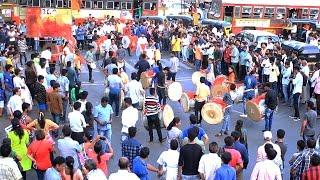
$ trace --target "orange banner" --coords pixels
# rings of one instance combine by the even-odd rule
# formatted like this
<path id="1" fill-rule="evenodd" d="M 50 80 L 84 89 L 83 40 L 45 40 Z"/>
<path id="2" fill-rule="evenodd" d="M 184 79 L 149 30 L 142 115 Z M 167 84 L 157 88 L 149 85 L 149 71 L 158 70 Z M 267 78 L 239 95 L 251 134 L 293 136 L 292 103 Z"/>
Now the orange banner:
<path id="1" fill-rule="evenodd" d="M 68 37 L 72 36 L 72 31 L 71 27 L 72 25 L 72 21 L 71 10 L 69 9 L 58 9 L 38 8 L 27 8 L 26 16 L 27 36 L 32 38 L 33 37 Z"/>

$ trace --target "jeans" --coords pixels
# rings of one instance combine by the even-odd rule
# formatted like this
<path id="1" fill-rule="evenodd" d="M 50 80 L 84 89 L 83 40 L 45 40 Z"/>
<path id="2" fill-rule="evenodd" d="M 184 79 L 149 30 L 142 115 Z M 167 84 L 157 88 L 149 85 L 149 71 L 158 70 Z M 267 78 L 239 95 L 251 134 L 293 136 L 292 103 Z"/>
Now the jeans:
<path id="1" fill-rule="evenodd" d="M 22 60 L 24 57 L 24 63 L 28 62 L 27 61 L 26 52 L 20 52 L 20 64 L 23 65 Z"/>
<path id="2" fill-rule="evenodd" d="M 271 131 L 272 122 L 273 120 L 273 116 L 274 110 L 269 109 L 271 108 L 266 108 L 265 111 L 265 130 L 267 131 Z"/>
<path id="3" fill-rule="evenodd" d="M 228 132 L 230 130 L 230 126 L 231 116 L 229 115 L 225 115 L 223 119 L 223 122 L 222 127 L 220 132 L 222 133 L 223 132 Z"/>
<path id="4" fill-rule="evenodd" d="M 293 100 L 294 114 L 295 112 L 294 117 L 299 118 L 300 118 L 299 108 L 300 94 L 302 93 L 297 93 L 293 94 Z"/>
<path id="5" fill-rule="evenodd" d="M 109 103 L 112 107 L 113 103 L 115 103 L 115 113 L 117 117 L 119 115 L 120 103 L 120 93 L 116 94 L 112 93 L 109 93 Z"/>
<path id="6" fill-rule="evenodd" d="M 288 103 L 289 97 L 288 85 L 284 84 L 282 85 L 282 89 L 284 96 L 284 100 L 287 104 Z"/>
<path id="7" fill-rule="evenodd" d="M 201 112 L 203 105 L 204 107 L 205 101 L 199 102 L 200 101 L 195 101 L 195 116 L 197 117 L 199 125 L 200 123 L 201 125 L 202 117 Z M 200 114 L 200 119 L 199 116 L 199 112 Z"/>
<path id="8" fill-rule="evenodd" d="M 37 177 L 38 180 L 44 180 L 44 176 L 46 171 L 44 170 L 40 170 L 36 169 Z"/>
<path id="9" fill-rule="evenodd" d="M 60 125 L 60 122 L 61 114 L 57 114 L 51 113 L 53 122 L 54 122 L 59 125 Z M 59 132 L 58 128 L 57 130 L 53 131 L 53 135 L 56 137 L 58 137 Z"/>
<path id="10" fill-rule="evenodd" d="M 166 105 L 166 101 L 165 88 L 159 87 L 157 87 L 157 94 L 159 98 L 159 103 L 162 105 Z"/>
<path id="11" fill-rule="evenodd" d="M 307 86 L 303 86 L 302 88 L 301 101 L 302 103 L 306 103 L 307 99 Z"/>
<path id="12" fill-rule="evenodd" d="M 195 62 L 195 67 L 196 71 L 199 71 L 201 67 L 201 61 L 196 59 Z"/>
<path id="13" fill-rule="evenodd" d="M 200 179 L 198 175 L 182 175 L 182 180 L 199 180 Z"/>
<path id="14" fill-rule="evenodd" d="M 148 125 L 148 129 L 149 133 L 150 141 L 153 141 L 153 127 L 154 129 L 154 126 L 157 131 L 158 137 L 160 142 L 162 139 L 162 134 L 160 124 L 160 120 L 158 114 L 153 115 L 147 116 Z"/>
<path id="15" fill-rule="evenodd" d="M 13 92 L 11 91 L 5 90 L 5 103 L 8 103 L 10 99 L 11 96 L 13 96 Z"/>
<path id="16" fill-rule="evenodd" d="M 183 46 L 182 49 L 182 60 L 184 61 L 188 61 L 189 54 L 188 51 L 188 46 Z"/>
<path id="17" fill-rule="evenodd" d="M 316 101 L 317 115 L 320 115 L 320 94 L 316 94 L 315 93 Z"/>
<path id="18" fill-rule="evenodd" d="M 60 119 L 60 121 L 65 122 L 66 122 L 66 115 L 68 104 L 68 100 L 64 100 L 63 98 L 63 115 Z"/>
<path id="19" fill-rule="evenodd" d="M 37 52 L 39 52 L 40 48 L 40 44 L 39 40 L 34 40 L 34 50 Z"/>
<path id="20" fill-rule="evenodd" d="M 221 61 L 217 61 L 216 64 L 216 72 L 215 70 L 216 74 L 217 75 L 221 75 L 222 73 L 222 65 Z"/>
<path id="21" fill-rule="evenodd" d="M 170 72 L 167 78 L 167 80 L 173 80 L 171 81 L 175 82 L 176 74 L 176 72 Z"/>
<path id="22" fill-rule="evenodd" d="M 234 68 L 234 72 L 238 78 L 239 76 L 239 63 L 232 63 L 231 66 Z"/>
<path id="23" fill-rule="evenodd" d="M 92 69 L 90 65 L 88 63 L 87 68 L 88 66 L 89 76 L 89 81 L 93 80 L 92 79 Z"/>
<path id="24" fill-rule="evenodd" d="M 107 124 L 105 127 L 107 128 L 103 130 L 99 129 L 97 129 L 98 133 L 98 135 L 106 137 L 111 143 L 112 138 L 111 140 L 112 136 L 112 128 L 111 124 Z"/>

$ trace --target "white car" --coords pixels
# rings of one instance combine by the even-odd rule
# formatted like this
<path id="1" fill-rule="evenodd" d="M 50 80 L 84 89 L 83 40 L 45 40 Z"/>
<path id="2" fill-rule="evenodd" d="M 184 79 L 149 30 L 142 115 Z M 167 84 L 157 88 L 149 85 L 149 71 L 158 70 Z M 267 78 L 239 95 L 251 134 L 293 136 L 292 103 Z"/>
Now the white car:
<path id="1" fill-rule="evenodd" d="M 277 35 L 270 32 L 257 30 L 243 30 L 235 36 L 235 37 L 241 41 L 245 41 L 249 43 L 249 45 L 253 44 L 256 42 L 258 45 L 259 48 L 261 45 L 261 43 L 267 43 L 269 38 L 273 39 L 272 40 L 272 42 L 279 42 L 280 40 L 278 36 Z"/>
<path id="2" fill-rule="evenodd" d="M 188 14 L 189 12 L 189 8 L 191 5 L 187 3 L 171 2 L 173 3 L 166 3 L 165 5 L 167 9 L 166 10 L 166 15 L 177 15 Z M 202 15 L 204 15 L 203 11 L 199 8 L 197 8 L 197 11 L 200 16 L 200 20 L 201 19 L 205 16 Z"/>

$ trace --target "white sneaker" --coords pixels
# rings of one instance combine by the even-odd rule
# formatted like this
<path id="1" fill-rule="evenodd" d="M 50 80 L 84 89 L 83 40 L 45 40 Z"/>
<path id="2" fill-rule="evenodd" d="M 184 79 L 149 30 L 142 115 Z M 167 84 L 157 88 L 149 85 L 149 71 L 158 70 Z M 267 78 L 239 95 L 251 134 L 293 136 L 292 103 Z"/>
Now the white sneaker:
<path id="1" fill-rule="evenodd" d="M 240 117 L 245 118 L 247 118 L 247 115 L 245 114 L 241 114 Z"/>
<path id="2" fill-rule="evenodd" d="M 293 121 L 298 122 L 296 121 L 300 121 L 300 118 L 294 118 Z"/>

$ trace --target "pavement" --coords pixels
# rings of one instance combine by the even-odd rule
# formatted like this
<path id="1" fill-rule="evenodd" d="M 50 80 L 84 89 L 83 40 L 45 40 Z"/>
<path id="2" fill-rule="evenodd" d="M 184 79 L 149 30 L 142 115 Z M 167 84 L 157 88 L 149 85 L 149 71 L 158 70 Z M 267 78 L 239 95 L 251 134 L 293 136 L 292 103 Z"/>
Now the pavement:
<path id="1" fill-rule="evenodd" d="M 289 179 L 289 168 L 288 161 L 293 153 L 296 152 L 296 141 L 302 139 L 299 135 L 301 121 L 296 122 L 289 118 L 288 116 L 293 114 L 293 109 L 282 105 L 281 104 L 274 116 L 274 121 L 272 126 L 273 140 L 275 142 L 276 132 L 280 127 L 286 131 L 285 139 L 288 149 L 285 159 L 284 179 Z M 259 146 L 263 144 L 263 137 L 264 121 L 256 122 L 248 119 L 244 119 L 244 126 L 248 132 L 249 161 L 248 168 L 244 172 L 244 179 L 249 179 L 256 161 L 256 153 Z M 82 69 L 80 77 L 83 88 L 89 92 L 88 100 L 93 103 L 94 106 L 99 104 L 100 100 L 104 93 L 104 75 L 97 69 L 93 71 L 94 83 L 88 83 L 88 72 L 85 66 Z M 156 166 L 158 166 L 156 162 L 160 154 L 167 149 L 166 143 L 161 144 L 156 141 L 154 143 L 148 143 L 149 137 L 147 132 L 142 123 L 142 117 L 141 115 L 136 125 L 138 130 L 137 134 L 137 138 L 143 145 L 150 148 L 150 154 L 148 162 Z M 115 151 L 115 156 L 109 161 L 109 172 L 112 173 L 118 171 L 117 163 L 120 156 L 121 158 L 121 146 L 120 142 L 121 122 L 121 118 L 114 118 L 112 126 L 112 145 Z M 193 67 L 187 64 L 180 63 L 180 68 L 176 80 L 181 83 L 184 91 L 196 90 L 191 81 L 191 76 L 194 71 Z M 203 121 L 202 126 L 209 137 L 209 142 L 216 141 L 220 146 L 224 145 L 223 139 L 226 136 L 218 137 L 213 136 L 220 131 L 222 124 L 214 125 L 210 125 Z M 182 121 L 182 129 L 189 125 L 189 117 L 190 113 L 184 113 L 181 106 L 178 102 L 173 102 L 168 99 L 168 104 L 172 107 L 176 116 L 179 116 Z M 233 106 L 233 110 L 231 124 L 231 130 L 233 130 L 236 120 L 241 119 L 239 116 L 242 112 L 242 104 L 237 104 Z M 10 124 L 9 120 L 5 118 L 0 118 L 0 140 L 6 136 L 4 129 L 6 127 Z M 127 61 L 126 68 L 129 75 L 131 72 L 136 71 L 133 66 L 138 59 L 135 57 L 130 57 Z M 36 177 L 35 172 L 29 171 L 27 179 L 33 179 Z M 36 118 L 37 116 L 36 110 L 31 111 L 31 117 Z M 151 179 L 157 179 L 156 173 L 150 172 Z M 161 61 L 165 66 L 169 64 L 168 60 L 164 59 Z M 305 107 L 301 105 L 301 114 L 305 113 Z M 161 133 L 165 136 L 167 132 L 164 128 Z M 157 138 L 156 132 L 154 131 L 155 141 Z M 52 118 L 49 114 L 47 117 Z M 317 122 L 317 128 L 319 123 Z"/>

